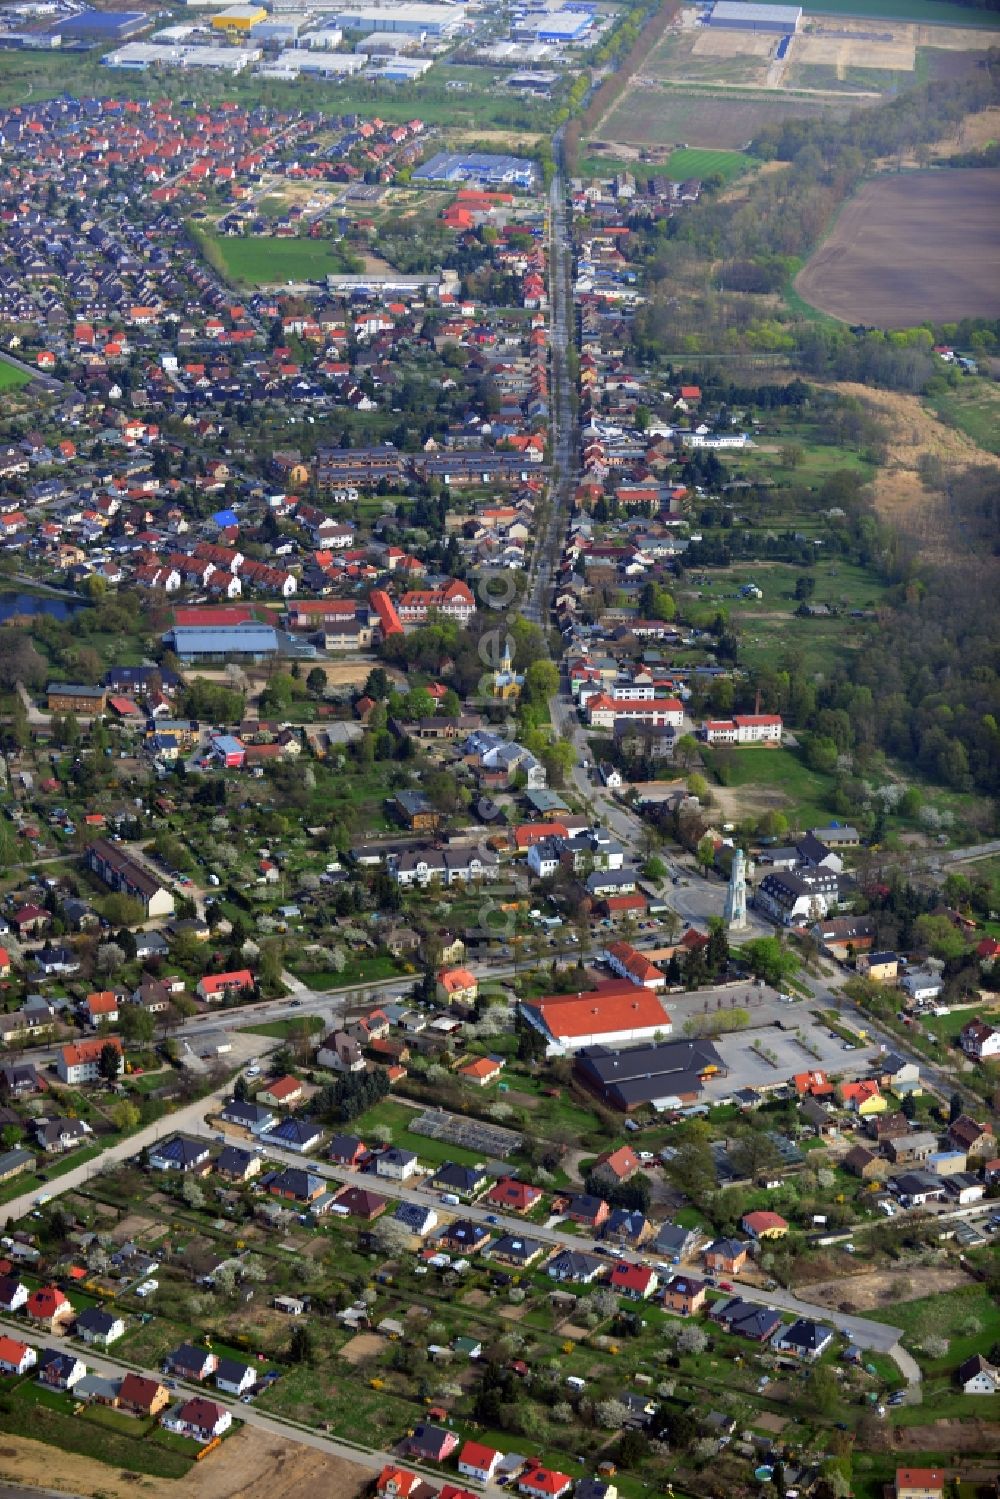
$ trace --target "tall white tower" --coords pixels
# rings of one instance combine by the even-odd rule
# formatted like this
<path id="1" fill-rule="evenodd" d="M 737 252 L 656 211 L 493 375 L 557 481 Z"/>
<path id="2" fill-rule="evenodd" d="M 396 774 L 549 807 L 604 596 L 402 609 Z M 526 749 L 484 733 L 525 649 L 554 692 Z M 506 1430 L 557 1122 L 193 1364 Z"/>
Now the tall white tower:
<path id="1" fill-rule="evenodd" d="M 724 911 L 724 921 L 728 932 L 738 932 L 746 930 L 749 926 L 747 915 L 746 869 L 744 852 L 738 846 L 734 852 Z"/>

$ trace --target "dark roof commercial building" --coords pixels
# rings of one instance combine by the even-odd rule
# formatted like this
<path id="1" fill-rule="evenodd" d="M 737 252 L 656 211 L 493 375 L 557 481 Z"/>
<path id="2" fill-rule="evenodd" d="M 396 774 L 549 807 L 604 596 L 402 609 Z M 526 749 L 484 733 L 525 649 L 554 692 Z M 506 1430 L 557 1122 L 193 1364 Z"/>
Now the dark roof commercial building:
<path id="1" fill-rule="evenodd" d="M 628 1112 L 647 1105 L 657 1109 L 677 1108 L 700 1100 L 706 1078 L 726 1075 L 726 1068 L 714 1045 L 706 1040 L 670 1040 L 626 1049 L 597 1046 L 585 1048 L 576 1057 L 574 1071 L 579 1080 L 609 1106 Z"/>

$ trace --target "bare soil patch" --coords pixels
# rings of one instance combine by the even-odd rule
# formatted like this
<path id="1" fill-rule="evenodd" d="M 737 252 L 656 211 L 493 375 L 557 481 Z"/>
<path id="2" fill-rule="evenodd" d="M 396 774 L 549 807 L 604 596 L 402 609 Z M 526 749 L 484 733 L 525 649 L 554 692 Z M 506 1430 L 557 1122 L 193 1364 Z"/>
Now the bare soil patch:
<path id="1" fill-rule="evenodd" d="M 462 1304 L 475 1308 L 481 1308 L 489 1305 L 490 1301 L 489 1295 L 484 1290 L 476 1289 L 468 1293 L 462 1297 Z"/>
<path id="2" fill-rule="evenodd" d="M 843 1302 L 848 1301 L 861 1313 L 874 1310 L 896 1303 L 942 1294 L 968 1284 L 968 1276 L 960 1270 L 949 1267 L 932 1267 L 928 1266 L 896 1269 L 849 1276 L 809 1285 L 809 1299 L 834 1310 Z"/>
<path id="3" fill-rule="evenodd" d="M 154 1219 L 135 1213 L 128 1215 L 117 1224 L 112 1236 L 116 1242 L 124 1242 L 150 1236 L 153 1230 L 156 1230 L 155 1237 L 160 1237 L 165 1230 L 165 1225 L 160 1224 Z"/>
<path id="4" fill-rule="evenodd" d="M 516 1322 L 522 1320 L 526 1314 L 528 1308 L 523 1305 L 509 1305 L 499 1309 L 499 1316 L 508 1321 L 512 1321 Z"/>
<path id="5" fill-rule="evenodd" d="M 755 1426 L 772 1433 L 780 1434 L 788 1424 L 787 1418 L 771 1412 L 764 1412 L 757 1415 L 754 1421 Z"/>
<path id="6" fill-rule="evenodd" d="M 198 1466 L 196 1485 L 191 1479 L 167 1480 L 144 1475 L 139 1484 L 100 1462 L 25 1438 L 5 1434 L 0 1459 L 0 1479 L 48 1491 L 52 1489 L 108 1499 L 134 1499 L 138 1491 L 147 1499 L 179 1499 L 196 1491 L 199 1499 L 300 1499 L 313 1499 L 317 1493 L 335 1495 L 340 1499 L 359 1499 L 370 1481 L 371 1472 L 355 1464 L 287 1440 L 245 1427 Z"/>
<path id="7" fill-rule="evenodd" d="M 588 1335 L 589 1330 L 571 1322 L 567 1321 L 559 1324 L 558 1329 L 559 1336 L 564 1337 L 575 1342 L 579 1342 L 585 1339 Z"/>
<path id="8" fill-rule="evenodd" d="M 870 181 L 845 205 L 831 233 L 795 279 L 796 290 L 821 311 L 843 320 L 886 328 L 910 327 L 932 317 L 939 321 L 1000 315 L 1000 238 L 996 233 L 1000 200 L 1000 170 L 981 170 L 916 173 Z"/>
<path id="9" fill-rule="evenodd" d="M 983 1452 L 994 1455 L 1000 1450 L 1000 1423 L 977 1420 L 940 1419 L 926 1424 L 898 1428 L 895 1433 L 895 1445 L 900 1451 L 968 1452 Z"/>
<path id="10" fill-rule="evenodd" d="M 339 1356 L 354 1367 L 377 1355 L 385 1346 L 382 1337 L 373 1333 L 364 1333 L 355 1335 L 340 1351 Z"/>

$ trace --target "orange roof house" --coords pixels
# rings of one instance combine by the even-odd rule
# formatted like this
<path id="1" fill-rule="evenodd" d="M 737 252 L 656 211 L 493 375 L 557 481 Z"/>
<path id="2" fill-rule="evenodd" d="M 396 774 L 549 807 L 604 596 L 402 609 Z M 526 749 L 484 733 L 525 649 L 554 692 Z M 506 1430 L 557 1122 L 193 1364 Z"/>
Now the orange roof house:
<path id="1" fill-rule="evenodd" d="M 443 968 L 436 974 L 436 987 L 437 997 L 451 1003 L 474 1003 L 478 994 L 478 981 L 475 975 L 465 968 Z"/>
<path id="2" fill-rule="evenodd" d="M 487 1086 L 498 1078 L 503 1069 L 504 1063 L 502 1059 L 491 1057 L 483 1057 L 465 1064 L 458 1069 L 458 1075 L 480 1087 Z"/>

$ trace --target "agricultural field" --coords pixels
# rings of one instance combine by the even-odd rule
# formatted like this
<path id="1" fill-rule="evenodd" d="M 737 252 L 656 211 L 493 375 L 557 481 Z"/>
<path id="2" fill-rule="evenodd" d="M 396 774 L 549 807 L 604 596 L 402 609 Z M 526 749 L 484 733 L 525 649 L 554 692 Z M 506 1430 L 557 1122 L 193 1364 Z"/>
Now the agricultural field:
<path id="1" fill-rule="evenodd" d="M 830 105 L 803 96 L 799 99 L 761 90 L 760 94 L 686 89 L 670 89 L 658 84 L 632 86 L 598 127 L 602 140 L 639 146 L 679 146 L 683 144 L 710 149 L 739 150 L 746 147 L 761 128 L 786 120 L 829 113 Z M 843 103 L 833 109 L 846 115 L 851 104 Z"/>
<path id="2" fill-rule="evenodd" d="M 870 181 L 844 207 L 831 232 L 794 281 L 798 294 L 824 312 L 847 321 L 891 328 L 912 326 L 932 317 L 939 321 L 1000 314 L 1000 248 L 995 233 L 1000 170 L 913 173 Z"/>

